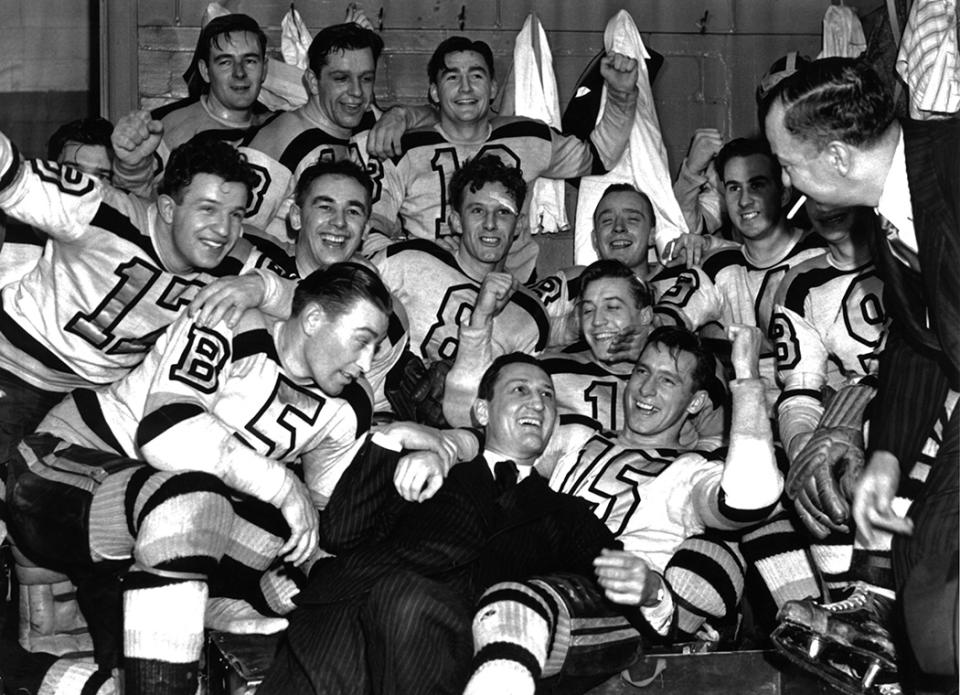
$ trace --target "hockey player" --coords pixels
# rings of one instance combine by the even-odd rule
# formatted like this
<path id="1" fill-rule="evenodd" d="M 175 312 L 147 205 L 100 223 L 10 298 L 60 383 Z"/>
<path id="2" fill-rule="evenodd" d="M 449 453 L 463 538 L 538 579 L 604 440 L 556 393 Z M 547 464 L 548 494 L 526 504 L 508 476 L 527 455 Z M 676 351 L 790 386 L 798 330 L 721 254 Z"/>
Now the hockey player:
<path id="1" fill-rule="evenodd" d="M 636 60 L 613 52 L 604 58 L 602 69 L 609 95 L 603 117 L 587 142 L 561 134 L 539 121 L 521 117 L 493 117 L 489 108 L 498 91 L 491 48 L 484 42 L 456 36 L 444 40 L 435 50 L 427 66 L 430 102 L 439 106 L 440 122 L 436 126 L 408 131 L 401 140 L 401 155 L 383 162 L 383 195 L 374 207 L 374 228 L 383 234 L 371 236 L 364 252 L 381 247 L 401 230 L 415 238 L 437 242 L 455 233 L 448 218 L 452 213 L 451 176 L 468 158 L 490 153 L 502 158 L 507 165 L 520 168 L 528 184 L 538 177 L 567 178 L 603 172 L 617 161 L 625 146 L 637 99 Z M 537 248 L 522 230 L 508 266 L 522 282 L 532 275 Z"/>
<path id="2" fill-rule="evenodd" d="M 152 157 L 133 165 L 120 159 L 117 163 L 118 184 L 134 191 L 160 174 L 174 149 L 199 133 L 236 145 L 270 115 L 270 111 L 257 102 L 267 71 L 265 34 L 253 18 L 244 14 L 228 14 L 211 19 L 201 30 L 193 57 L 184 78 L 190 90 L 190 96 L 153 110 L 148 119 L 158 124 L 150 127 L 161 129 L 162 141 Z"/>
<path id="3" fill-rule="evenodd" d="M 524 288 L 517 289 L 503 269 L 517 228 L 522 222 L 521 208 L 526 194 L 526 185 L 520 171 L 492 155 L 473 158 L 460 169 L 450 181 L 451 226 L 463 238 L 456 253 L 450 254 L 432 242 L 415 240 L 394 244 L 377 254 L 373 260 L 385 283 L 404 305 L 410 322 L 410 349 L 428 364 L 441 360 L 451 360 L 457 355 L 460 325 L 482 320 L 474 308 L 484 306 L 493 316 L 491 358 L 510 352 L 539 353 L 546 345 L 549 329 L 546 315 L 538 299 Z M 489 302 L 477 297 L 489 294 Z"/>
<path id="4" fill-rule="evenodd" d="M 214 325 L 222 318 L 234 326 L 246 309 L 257 306 L 267 308 L 271 314 L 284 316 L 288 313 L 297 279 L 338 262 L 352 261 L 374 268 L 359 252 L 371 208 L 374 182 L 359 164 L 347 159 L 321 159 L 300 173 L 289 214 L 291 227 L 296 235 L 292 255 L 273 258 L 283 270 L 285 278 L 269 273 L 250 273 L 235 277 L 218 279 L 199 292 L 191 308 L 203 325 Z M 365 376 L 373 391 L 376 411 L 381 412 L 392 410 L 384 390 L 388 375 L 404 354 L 408 343 L 408 325 L 405 310 L 399 301 L 395 301 L 390 316 L 388 332 Z"/>
<path id="5" fill-rule="evenodd" d="M 737 323 L 758 326 L 766 333 L 770 323 L 775 295 L 780 282 L 788 269 L 806 259 L 824 253 L 824 242 L 820 237 L 789 226 L 785 216 L 789 192 L 783 185 L 778 162 L 763 140 L 737 139 L 726 144 L 717 156 L 716 165 L 723 184 L 725 202 L 732 224 L 744 239 L 741 248 L 721 248 L 707 255 L 700 266 L 681 273 L 674 286 L 662 294 L 655 309 L 658 323 L 682 325 L 698 331 L 712 324 L 724 327 Z M 768 346 L 761 359 L 761 370 L 771 389 L 775 389 L 775 362 Z M 710 335 L 712 327 L 703 334 Z"/>
<path id="6" fill-rule="evenodd" d="M 124 194 L 72 168 L 41 161 L 22 161 L 14 145 L 0 134 L 0 208 L 49 235 L 43 257 L 25 277 L 3 289 L 0 328 L 0 440 L 1 454 L 37 425 L 44 414 L 72 388 L 110 384 L 139 363 L 157 337 L 204 284 L 218 276 L 235 274 L 268 264 L 267 259 L 239 237 L 253 175 L 232 146 L 214 140 L 179 147 L 164 176 L 157 202 L 151 205 L 132 195 Z"/>
<path id="7" fill-rule="evenodd" d="M 380 111 L 374 109 L 374 87 L 377 63 L 384 43 L 378 34 L 353 21 L 324 28 L 313 38 L 308 51 L 309 65 L 304 75 L 309 97 L 305 105 L 295 110 L 276 114 L 244 142 L 242 148 L 261 179 L 248 215 L 248 223 L 266 232 L 270 238 L 283 242 L 288 240 L 286 221 L 297 179 L 305 168 L 320 159 L 351 159 L 363 164 L 368 157 L 351 138 L 357 133 L 371 129 Z M 401 121 L 400 130 L 436 120 L 432 108 L 395 106 L 387 120 Z M 379 160 L 371 159 L 367 168 L 375 182 L 374 201 L 379 199 L 381 172 Z"/>
<path id="8" fill-rule="evenodd" d="M 62 165 L 69 165 L 95 178 L 110 182 L 113 169 L 113 152 L 111 141 L 112 123 L 102 118 L 86 118 L 69 122 L 58 128 L 48 140 L 47 149 L 47 159 Z M 42 253 L 46 237 L 29 226 L 0 215 L 0 228 L 3 234 L 0 250 L 0 287 L 19 279 L 34 266 Z"/>
<path id="9" fill-rule="evenodd" d="M 617 434 L 596 434 L 577 455 L 553 470 L 550 487 L 589 500 L 595 513 L 624 545 L 624 550 L 605 550 L 595 563 L 598 588 L 587 578 L 555 576 L 495 585 L 486 592 L 474 617 L 475 671 L 465 693 L 485 693 L 496 687 L 516 693 L 534 693 L 536 679 L 558 672 L 563 664 L 611 665 L 602 647 L 620 651 L 620 657 L 632 655 L 640 638 L 627 621 L 603 599 L 640 608 L 650 627 L 661 635 L 672 635 L 676 624 L 674 596 L 664 572 L 670 577 L 669 561 L 682 540 L 709 527 L 733 529 L 763 520 L 776 505 L 782 488 L 757 363 L 762 336 L 756 327 L 736 326 L 731 329 L 736 380 L 732 384 L 734 403 L 730 448 L 711 455 L 683 450 L 678 437 L 684 421 L 709 399 L 703 386 L 713 373 L 713 359 L 693 333 L 672 326 L 653 330 L 624 393 L 625 424 Z M 591 625 L 589 640 L 581 643 L 576 639 L 578 622 Z M 726 610 L 735 610 L 737 597 L 722 597 L 734 601 Z"/>
<path id="10" fill-rule="evenodd" d="M 143 363 L 123 380 L 98 391 L 76 390 L 48 414 L 36 433 L 26 438 L 8 465 L 11 530 L 18 546 L 45 564 L 65 570 L 77 584 L 94 639 L 100 679 L 108 678 L 111 666 L 122 665 L 125 692 L 196 692 L 206 598 L 213 593 L 245 598 L 263 612 L 283 612 L 292 608 L 286 597 L 263 592 L 259 576 L 279 559 L 293 567 L 304 563 L 318 544 L 318 515 L 357 448 L 359 435 L 369 426 L 369 399 L 361 379 L 386 331 L 391 299 L 374 271 L 348 262 L 311 274 L 298 284 L 290 319 L 277 321 L 258 311 L 247 311 L 235 328 L 200 326 L 184 313 L 157 342 Z M 97 665 L 61 661 L 47 672 L 43 693 L 78 685 Z M 302 481 L 288 464 L 302 462 Z"/>
<path id="11" fill-rule="evenodd" d="M 655 301 L 663 291 L 672 286 L 684 268 L 680 263 L 667 266 L 650 262 L 649 253 L 650 238 L 656 225 L 655 213 L 647 195 L 626 183 L 610 184 L 601 197 L 593 214 L 592 243 L 600 259 L 611 259 L 619 261 L 632 270 L 639 280 L 649 284 Z M 580 336 L 577 306 L 583 284 L 580 276 L 584 269 L 582 265 L 560 270 L 544 278 L 531 287 L 545 305 L 551 324 L 550 346 L 560 348 L 576 341 Z M 684 235 L 686 242 L 693 244 L 709 244 L 713 239 L 696 235 Z M 672 254 L 675 248 L 682 248 L 672 243 L 666 251 Z M 638 335 L 639 345 L 645 343 L 646 335 Z"/>

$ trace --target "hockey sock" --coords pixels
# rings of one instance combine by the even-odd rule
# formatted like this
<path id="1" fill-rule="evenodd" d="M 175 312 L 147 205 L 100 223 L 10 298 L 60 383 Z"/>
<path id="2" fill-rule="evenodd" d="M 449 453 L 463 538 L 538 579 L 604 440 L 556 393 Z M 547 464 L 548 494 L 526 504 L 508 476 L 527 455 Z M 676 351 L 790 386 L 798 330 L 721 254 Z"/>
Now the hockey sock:
<path id="1" fill-rule="evenodd" d="M 821 590 L 813 567 L 806 549 L 807 543 L 788 518 L 780 517 L 744 534 L 740 548 L 744 558 L 756 568 L 777 609 L 781 608 L 787 601 L 821 597 Z"/>
<path id="2" fill-rule="evenodd" d="M 86 661 L 68 658 L 61 658 L 54 663 L 45 674 L 36 695 L 73 695 L 80 693 L 94 695 L 114 695 L 118 692 L 117 681 L 110 670 L 100 670 L 96 664 Z"/>
<path id="3" fill-rule="evenodd" d="M 141 695 L 193 695 L 198 689 L 199 663 L 203 640 L 203 623 L 207 592 L 207 583 L 196 580 L 179 580 L 162 577 L 144 572 L 132 572 L 124 579 L 124 691 Z"/>
<path id="4" fill-rule="evenodd" d="M 677 627 L 683 637 L 692 637 L 707 620 L 724 618 L 736 612 L 743 594 L 744 578 L 744 561 L 735 543 L 725 541 L 707 536 L 695 536 L 684 541 L 673 555 L 665 570 L 665 576 L 672 590 L 677 613 Z"/>
<path id="5" fill-rule="evenodd" d="M 496 585 L 482 597 L 473 622 L 475 652 L 473 673 L 464 695 L 480 695 L 484 693 L 495 692 L 505 695 L 533 695 L 536 681 L 539 677 L 545 664 L 554 621 L 549 602 L 537 589 L 527 584 L 510 582 Z"/>

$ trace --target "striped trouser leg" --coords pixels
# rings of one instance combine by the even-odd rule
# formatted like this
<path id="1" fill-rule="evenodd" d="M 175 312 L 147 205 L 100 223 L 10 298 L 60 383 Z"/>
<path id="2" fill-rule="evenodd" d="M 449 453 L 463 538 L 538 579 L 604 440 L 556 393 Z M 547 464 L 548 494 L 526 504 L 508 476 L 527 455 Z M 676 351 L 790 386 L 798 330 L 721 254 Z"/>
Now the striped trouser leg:
<path id="1" fill-rule="evenodd" d="M 720 621 L 732 616 L 739 610 L 744 584 L 745 563 L 736 542 L 710 533 L 706 533 L 686 539 L 677 549 L 665 569 L 665 576 L 672 590 L 677 614 L 678 639 L 692 639 L 706 621 Z"/>
<path id="2" fill-rule="evenodd" d="M 467 689 L 468 694 L 491 692 L 492 684 L 512 684 L 509 692 L 532 693 L 536 679 L 563 672 L 573 676 L 616 672 L 633 661 L 642 637 L 619 612 L 617 608 L 603 597 L 592 580 L 574 575 L 552 575 L 519 582 L 506 582 L 495 585 L 485 592 L 475 614 L 473 626 L 475 655 L 473 675 Z"/>

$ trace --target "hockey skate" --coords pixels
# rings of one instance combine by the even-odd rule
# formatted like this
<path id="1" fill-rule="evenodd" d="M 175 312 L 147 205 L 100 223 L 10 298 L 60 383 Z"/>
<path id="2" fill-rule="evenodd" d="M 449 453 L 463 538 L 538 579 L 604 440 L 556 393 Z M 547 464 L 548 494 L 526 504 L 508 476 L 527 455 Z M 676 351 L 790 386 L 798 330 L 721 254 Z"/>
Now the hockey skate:
<path id="1" fill-rule="evenodd" d="M 838 602 L 822 604 L 810 599 L 786 602 L 778 614 L 779 625 L 771 636 L 778 650 L 800 667 L 815 674 L 848 695 L 898 695 L 901 691 L 897 681 L 896 652 L 887 626 L 892 616 L 892 600 L 870 591 L 867 585 L 857 582 L 852 587 L 848 597 Z"/>

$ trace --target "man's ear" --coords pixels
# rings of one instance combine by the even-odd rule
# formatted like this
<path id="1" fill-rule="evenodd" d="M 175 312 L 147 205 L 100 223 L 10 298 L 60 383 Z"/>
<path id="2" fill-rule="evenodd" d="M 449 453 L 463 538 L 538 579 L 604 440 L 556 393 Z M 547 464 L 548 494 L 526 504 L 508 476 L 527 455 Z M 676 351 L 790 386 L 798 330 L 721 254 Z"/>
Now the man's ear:
<path id="1" fill-rule="evenodd" d="M 435 83 L 431 82 L 428 88 L 428 95 L 430 103 L 434 105 L 439 105 L 439 96 L 438 89 Z"/>
<path id="2" fill-rule="evenodd" d="M 640 319 L 641 325 L 651 325 L 654 317 L 653 306 L 647 306 L 640 310 Z"/>
<path id="3" fill-rule="evenodd" d="M 696 392 L 686 410 L 687 413 L 692 416 L 697 414 L 706 405 L 709 396 L 706 390 L 701 389 Z"/>
<path id="4" fill-rule="evenodd" d="M 830 163 L 840 176 L 845 177 L 850 169 L 852 153 L 847 145 L 839 141 L 831 141 L 825 149 L 825 153 Z"/>
<path id="5" fill-rule="evenodd" d="M 597 235 L 595 227 L 592 231 L 590 236 L 592 247 L 596 254 L 599 259 L 600 257 L 600 251 L 597 239 Z"/>
<path id="6" fill-rule="evenodd" d="M 207 62 L 204 60 L 198 60 L 197 65 L 198 71 L 202 79 L 206 84 L 210 85 L 209 72 Z"/>
<path id="7" fill-rule="evenodd" d="M 327 329 L 329 323 L 326 314 L 318 302 L 309 302 L 301 311 L 299 318 L 301 327 L 304 333 L 309 336 L 313 336 L 322 331 Z"/>
<path id="8" fill-rule="evenodd" d="M 319 84 L 318 77 L 312 69 L 308 68 L 304 70 L 303 79 L 303 83 L 308 92 L 311 96 L 315 96 L 319 95 Z"/>
<path id="9" fill-rule="evenodd" d="M 174 211 L 177 205 L 176 201 L 169 195 L 164 194 L 159 194 L 157 201 L 157 205 L 158 213 L 163 221 L 168 225 L 172 225 L 174 215 Z"/>
<path id="10" fill-rule="evenodd" d="M 456 236 L 462 236 L 463 231 L 462 226 L 462 220 L 459 212 L 452 209 L 448 216 L 448 223 L 451 229 Z"/>
<path id="11" fill-rule="evenodd" d="M 298 231 L 301 230 L 302 225 L 301 214 L 301 209 L 297 203 L 292 203 L 289 209 L 288 216 L 289 223 L 293 229 Z"/>
<path id="12" fill-rule="evenodd" d="M 491 87 L 490 104 L 492 105 L 496 98 L 499 92 L 499 85 L 496 79 L 491 79 Z"/>
<path id="13" fill-rule="evenodd" d="M 268 72 L 269 60 L 265 54 L 262 58 L 262 67 L 260 84 L 262 86 L 267 76 Z"/>
<path id="14" fill-rule="evenodd" d="M 478 398 L 474 402 L 473 410 L 476 420 L 480 426 L 486 426 L 489 422 L 489 404 L 487 400 Z"/>

